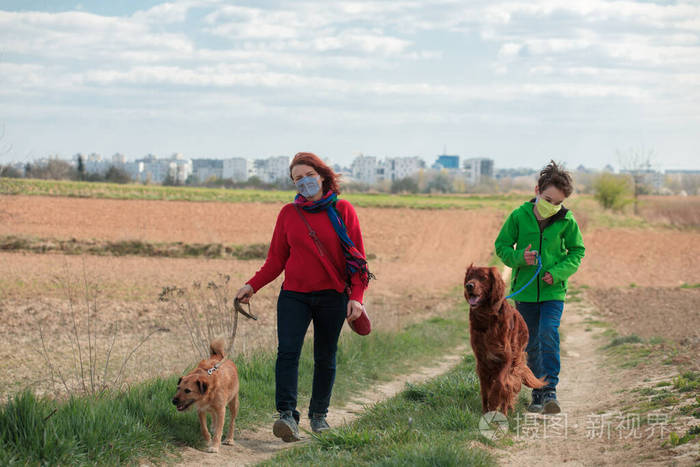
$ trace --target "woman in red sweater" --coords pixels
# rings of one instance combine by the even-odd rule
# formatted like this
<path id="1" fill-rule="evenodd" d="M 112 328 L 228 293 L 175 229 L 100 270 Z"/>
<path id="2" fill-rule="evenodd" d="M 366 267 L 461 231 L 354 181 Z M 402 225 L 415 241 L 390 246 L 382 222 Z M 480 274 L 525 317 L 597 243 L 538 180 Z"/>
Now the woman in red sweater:
<path id="1" fill-rule="evenodd" d="M 348 201 L 338 199 L 338 175 L 313 153 L 297 153 L 290 164 L 290 175 L 299 193 L 291 203 L 284 206 L 278 215 L 266 262 L 238 292 L 236 297 L 246 304 L 254 293 L 273 280 L 284 270 L 285 275 L 277 306 L 278 351 L 276 365 L 276 407 L 281 416 L 273 426 L 274 435 L 286 442 L 299 441 L 297 399 L 298 364 L 304 338 L 310 322 L 314 322 L 314 371 L 312 393 L 309 409 L 310 426 L 315 433 L 330 428 L 325 420 L 335 379 L 337 343 L 344 320 L 351 322 L 361 316 L 363 309 L 363 294 L 372 276 L 367 267 L 361 231 L 355 210 Z M 312 238 L 310 230 L 316 233 L 317 239 Z"/>

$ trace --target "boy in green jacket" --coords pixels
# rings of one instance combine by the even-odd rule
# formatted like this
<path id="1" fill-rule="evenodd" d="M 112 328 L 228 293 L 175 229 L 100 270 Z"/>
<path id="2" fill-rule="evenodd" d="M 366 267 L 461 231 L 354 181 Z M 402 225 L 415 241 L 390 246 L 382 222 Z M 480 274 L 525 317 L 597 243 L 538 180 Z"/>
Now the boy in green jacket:
<path id="1" fill-rule="evenodd" d="M 516 307 L 526 322 L 529 333 L 529 341 L 526 349 L 528 365 L 537 378 L 545 377 L 547 385 L 543 388 L 532 392 L 532 401 L 527 411 L 550 414 L 560 413 L 561 409 L 556 397 L 556 390 L 560 368 L 559 327 L 567 289 L 567 280 L 578 269 L 585 252 L 582 236 L 578 225 L 571 212 L 561 204 L 573 191 L 571 175 L 553 161 L 541 171 L 535 190 L 536 197 L 513 211 L 506 220 L 495 242 L 496 253 L 505 264 L 512 268 L 511 291 L 516 292 L 523 288 L 516 296 Z M 542 265 L 541 270 L 537 273 L 539 255 Z M 528 282 L 536 273 L 538 277 L 526 286 Z"/>

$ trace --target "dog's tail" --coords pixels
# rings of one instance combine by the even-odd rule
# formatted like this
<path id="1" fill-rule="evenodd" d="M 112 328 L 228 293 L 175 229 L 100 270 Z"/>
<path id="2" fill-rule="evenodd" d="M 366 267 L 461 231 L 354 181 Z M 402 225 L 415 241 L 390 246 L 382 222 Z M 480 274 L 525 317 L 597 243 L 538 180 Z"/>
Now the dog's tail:
<path id="1" fill-rule="evenodd" d="M 523 384 L 528 387 L 534 389 L 539 389 L 545 386 L 546 382 L 544 377 L 539 379 L 535 377 L 530 368 L 523 364 L 520 371 Z"/>
<path id="2" fill-rule="evenodd" d="M 210 345 L 211 357 L 219 356 L 222 360 L 224 357 L 225 341 L 223 338 L 219 338 L 211 341 Z"/>
<path id="3" fill-rule="evenodd" d="M 512 368 L 512 374 L 517 375 L 524 385 L 532 389 L 540 389 L 546 385 L 546 381 L 544 377 L 538 379 L 527 365 L 526 352 L 522 352 L 515 355 L 515 357 Z M 525 337 L 525 341 L 527 341 L 527 337 Z"/>

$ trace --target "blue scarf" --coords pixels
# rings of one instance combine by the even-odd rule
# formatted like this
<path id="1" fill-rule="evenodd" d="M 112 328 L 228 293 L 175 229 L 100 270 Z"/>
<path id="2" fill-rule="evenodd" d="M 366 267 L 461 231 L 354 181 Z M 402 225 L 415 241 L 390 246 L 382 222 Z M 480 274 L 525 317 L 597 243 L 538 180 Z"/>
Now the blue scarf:
<path id="1" fill-rule="evenodd" d="M 306 211 L 313 213 L 320 212 L 325 210 L 340 241 L 346 261 L 347 279 L 349 283 L 352 276 L 359 271 L 362 284 L 367 287 L 370 279 L 376 278 L 369 270 L 365 257 L 357 248 L 352 240 L 349 236 L 345 225 L 342 218 L 336 210 L 337 194 L 329 190 L 319 201 L 309 201 L 300 194 L 297 194 L 294 200 L 294 204 Z"/>

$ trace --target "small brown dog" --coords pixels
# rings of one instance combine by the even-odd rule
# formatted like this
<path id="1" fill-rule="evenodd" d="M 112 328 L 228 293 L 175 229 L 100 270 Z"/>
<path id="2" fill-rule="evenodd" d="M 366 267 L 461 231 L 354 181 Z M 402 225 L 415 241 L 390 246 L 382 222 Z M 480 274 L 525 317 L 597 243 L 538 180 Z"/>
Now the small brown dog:
<path id="1" fill-rule="evenodd" d="M 525 351 L 529 335 L 525 321 L 520 314 L 504 297 L 505 285 L 497 268 L 476 267 L 472 265 L 467 269 L 464 281 L 464 295 L 470 306 L 470 341 L 477 362 L 476 369 L 479 377 L 482 399 L 482 412 L 498 410 L 505 414 L 514 409 L 515 399 L 521 388 L 521 382 L 531 388 L 541 388 L 546 384 L 535 377 L 531 370 L 527 367 Z"/>
<path id="2" fill-rule="evenodd" d="M 231 420 L 227 435 L 223 442 L 228 445 L 232 445 L 235 421 L 239 408 L 239 383 L 237 369 L 234 362 L 225 359 L 224 352 L 225 343 L 223 339 L 217 339 L 210 343 L 211 357 L 200 362 L 197 367 L 179 380 L 176 394 L 172 400 L 178 411 L 184 411 L 194 404 L 197 408 L 202 434 L 208 445 L 207 452 L 216 453 L 220 447 L 225 418 L 226 406 L 230 408 Z M 207 427 L 207 413 L 211 413 L 212 417 L 213 439 Z"/>

